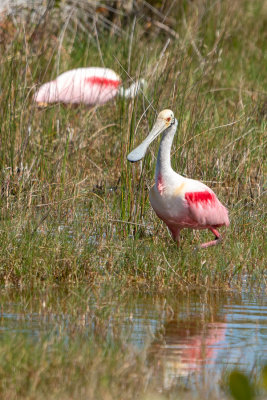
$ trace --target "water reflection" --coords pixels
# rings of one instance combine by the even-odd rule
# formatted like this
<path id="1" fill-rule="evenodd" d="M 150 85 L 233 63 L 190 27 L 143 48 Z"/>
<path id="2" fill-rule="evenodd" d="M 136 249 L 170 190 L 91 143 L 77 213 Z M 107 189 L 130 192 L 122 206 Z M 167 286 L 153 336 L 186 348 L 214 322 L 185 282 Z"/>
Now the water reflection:
<path id="1" fill-rule="evenodd" d="M 151 345 L 149 349 L 149 357 L 154 366 L 154 373 L 161 381 L 160 385 L 165 389 L 169 389 L 175 382 L 177 378 L 187 376 L 191 373 L 200 372 L 202 367 L 208 364 L 211 365 L 215 361 L 219 344 L 225 339 L 227 324 L 223 322 L 200 323 L 196 317 L 186 321 L 181 321 L 173 319 L 165 323 L 159 339 L 155 340 Z"/>
<path id="2" fill-rule="evenodd" d="M 128 292 L 123 293 L 112 290 L 95 290 L 85 287 L 72 289 L 48 289 L 41 291 L 2 290 L 0 310 L 0 347 L 2 334 L 21 333 L 37 341 L 42 334 L 48 332 L 62 332 L 66 337 L 66 344 L 71 338 L 74 331 L 83 333 L 81 340 L 86 336 L 111 343 L 119 338 L 126 345 L 137 347 L 145 356 L 152 372 L 152 379 L 156 379 L 159 389 L 168 389 L 180 379 L 201 376 L 203 370 L 215 373 L 218 377 L 225 368 L 232 369 L 237 366 L 251 371 L 257 363 L 267 362 L 267 303 L 265 295 L 257 295 L 221 293 L 213 294 L 187 293 L 186 295 L 178 293 L 167 296 L 144 295 Z"/>
<path id="3" fill-rule="evenodd" d="M 192 293 L 185 296 L 179 295 L 165 299 L 165 305 L 153 301 L 153 306 L 145 299 L 135 299 L 134 305 L 128 304 L 125 315 L 131 314 L 133 326 L 130 341 L 138 345 L 146 343 L 147 360 L 153 372 L 153 376 L 159 389 L 168 389 L 182 379 L 190 377 L 190 381 L 198 382 L 198 377 L 205 377 L 216 386 L 221 374 L 227 369 L 231 370 L 237 367 L 251 372 L 257 364 L 265 364 L 267 360 L 267 303 L 265 294 L 257 295 L 223 293 L 203 295 Z"/>

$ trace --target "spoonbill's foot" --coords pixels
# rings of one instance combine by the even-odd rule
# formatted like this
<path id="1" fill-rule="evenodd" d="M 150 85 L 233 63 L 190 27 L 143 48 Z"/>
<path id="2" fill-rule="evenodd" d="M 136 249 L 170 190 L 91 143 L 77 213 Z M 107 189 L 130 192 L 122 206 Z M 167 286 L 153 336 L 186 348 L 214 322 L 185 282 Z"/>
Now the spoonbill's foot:
<path id="1" fill-rule="evenodd" d="M 218 245 L 222 240 L 220 233 L 215 229 L 211 227 L 209 228 L 211 231 L 215 236 L 215 240 L 204 243 L 200 245 L 200 248 L 205 248 L 210 247 L 216 245 Z"/>
<path id="2" fill-rule="evenodd" d="M 202 244 L 201 243 L 200 248 L 205 248 L 217 245 L 222 241 L 222 238 L 220 237 L 216 237 L 215 240 L 210 241 Z"/>

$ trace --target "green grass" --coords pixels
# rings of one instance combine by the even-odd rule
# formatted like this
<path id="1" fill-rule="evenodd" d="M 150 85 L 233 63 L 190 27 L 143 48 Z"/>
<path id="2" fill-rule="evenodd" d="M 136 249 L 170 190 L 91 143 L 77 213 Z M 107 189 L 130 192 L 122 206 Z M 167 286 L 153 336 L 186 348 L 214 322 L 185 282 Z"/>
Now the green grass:
<path id="1" fill-rule="evenodd" d="M 9 35 L 1 43 L 1 52 L 5 55 L 0 64 L 1 107 L 0 116 L 1 209 L 0 232 L 1 257 L 0 282 L 7 284 L 38 284 L 118 281 L 125 285 L 131 284 L 164 289 L 173 286 L 240 287 L 243 274 L 248 276 L 248 286 L 260 284 L 264 273 L 264 184 L 266 113 L 266 34 L 265 30 L 266 10 L 261 2 L 208 2 L 185 4 L 172 11 L 172 27 L 179 35 L 166 44 L 166 32 L 149 31 L 142 19 L 125 26 L 126 33 L 119 39 L 104 31 L 98 35 L 98 41 L 77 30 L 66 29 L 63 38 L 62 24 L 56 25 L 52 10 L 45 27 L 41 25 L 32 36 L 33 26 L 26 31 L 22 23 L 15 27 L 9 19 L 5 22 Z M 126 154 L 145 137 L 159 111 L 167 107 L 172 109 L 179 121 L 179 128 L 174 141 L 172 163 L 175 170 L 188 177 L 202 180 L 212 187 L 230 212 L 231 227 L 223 233 L 224 242 L 221 246 L 197 253 L 192 250 L 210 234 L 183 230 L 181 249 L 177 249 L 166 229 L 153 212 L 148 199 L 148 192 L 153 183 L 158 143 L 154 145 L 141 166 L 128 164 Z M 54 78 L 59 73 L 75 67 L 99 65 L 103 63 L 121 74 L 127 85 L 127 73 L 134 78 L 141 76 L 148 80 L 147 92 L 132 101 L 118 99 L 101 107 L 89 109 L 82 106 L 75 108 L 54 105 L 38 110 L 32 99 L 36 85 Z"/>

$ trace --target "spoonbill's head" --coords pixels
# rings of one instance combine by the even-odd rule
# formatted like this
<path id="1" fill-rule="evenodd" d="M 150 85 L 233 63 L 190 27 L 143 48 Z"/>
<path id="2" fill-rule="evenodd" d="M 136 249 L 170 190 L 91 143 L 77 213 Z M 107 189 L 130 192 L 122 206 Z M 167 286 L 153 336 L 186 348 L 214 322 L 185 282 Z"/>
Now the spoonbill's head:
<path id="1" fill-rule="evenodd" d="M 166 130 L 176 122 L 173 111 L 169 110 L 170 109 L 166 109 L 162 111 L 161 111 L 158 116 L 156 121 L 149 134 L 143 142 L 130 153 L 129 153 L 127 157 L 128 161 L 132 162 L 136 162 L 140 160 L 144 157 L 148 147 L 151 142 L 159 135 Z"/>

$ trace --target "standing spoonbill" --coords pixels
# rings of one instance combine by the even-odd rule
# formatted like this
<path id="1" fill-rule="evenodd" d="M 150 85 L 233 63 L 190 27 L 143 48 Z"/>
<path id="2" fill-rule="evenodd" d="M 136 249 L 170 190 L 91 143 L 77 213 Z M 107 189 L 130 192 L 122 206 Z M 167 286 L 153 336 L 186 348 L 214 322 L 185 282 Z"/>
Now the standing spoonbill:
<path id="1" fill-rule="evenodd" d="M 127 89 L 123 89 L 121 79 L 112 69 L 97 67 L 91 67 L 89 68 L 80 68 L 71 70 L 63 73 L 54 80 L 44 84 L 39 88 L 34 97 L 39 106 L 45 106 L 49 103 L 59 103 L 57 102 L 76 104 L 83 103 L 91 106 L 103 104 L 115 97 L 117 94 L 127 98 L 134 98 L 140 90 L 146 84 L 144 79 L 137 80 Z"/>
<path id="2" fill-rule="evenodd" d="M 149 145 L 160 133 L 164 132 L 160 145 L 157 160 L 155 178 L 155 184 L 151 189 L 149 195 L 150 202 L 157 216 L 165 222 L 171 233 L 174 240 L 179 244 L 179 237 L 181 228 L 202 229 L 208 229 L 215 235 L 215 239 L 206 243 L 201 244 L 200 247 L 204 248 L 218 244 L 221 239 L 220 233 L 216 229 L 224 225 L 229 226 L 228 211 L 220 202 L 213 191 L 207 186 L 201 182 L 196 180 L 186 178 L 178 174 L 172 169 L 171 164 L 170 155 L 172 142 L 177 129 L 178 123 L 171 110 L 166 109 L 160 112 L 156 121 L 151 131 L 145 140 L 126 157 L 131 162 L 136 162 L 140 160 L 144 157 Z"/>

